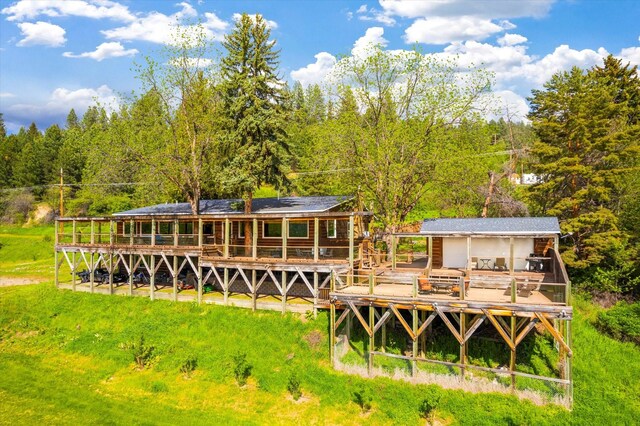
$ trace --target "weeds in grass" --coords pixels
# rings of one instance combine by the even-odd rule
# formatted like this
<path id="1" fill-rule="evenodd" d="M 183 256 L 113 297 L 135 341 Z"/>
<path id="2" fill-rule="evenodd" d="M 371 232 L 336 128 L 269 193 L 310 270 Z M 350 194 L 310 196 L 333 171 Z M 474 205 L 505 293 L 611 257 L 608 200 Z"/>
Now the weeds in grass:
<path id="1" fill-rule="evenodd" d="M 293 372 L 289 377 L 287 387 L 287 389 L 293 398 L 293 399 L 297 401 L 302 395 L 300 384 L 300 381 L 295 372 Z"/>
<path id="2" fill-rule="evenodd" d="M 248 363 L 247 359 L 247 354 L 243 352 L 239 351 L 234 355 L 232 359 L 234 376 L 238 385 L 242 387 L 246 385 L 247 381 L 251 374 L 252 369 L 252 365 Z"/>
<path id="3" fill-rule="evenodd" d="M 189 355 L 183 362 L 180 368 L 180 370 L 183 374 L 187 374 L 187 375 L 194 371 L 197 367 L 198 363 L 197 358 L 195 355 Z"/>
<path id="4" fill-rule="evenodd" d="M 433 424 L 435 417 L 435 411 L 440 403 L 441 395 L 435 387 L 436 386 L 428 386 L 425 395 L 420 404 L 419 411 L 421 416 L 429 422 L 429 424 Z"/>
<path id="5" fill-rule="evenodd" d="M 361 409 L 363 413 L 368 412 L 372 407 L 373 397 L 370 390 L 365 385 L 360 385 L 357 390 L 353 394 L 353 400 Z"/>
<path id="6" fill-rule="evenodd" d="M 144 334 L 140 334 L 140 338 L 128 344 L 127 348 L 132 354 L 137 367 L 140 369 L 144 369 L 145 367 L 149 366 L 152 360 L 155 349 L 155 347 L 146 343 L 145 340 Z"/>
<path id="7" fill-rule="evenodd" d="M 151 392 L 156 393 L 165 393 L 169 391 L 169 389 L 166 383 L 161 381 L 155 381 L 151 384 L 150 388 Z"/>

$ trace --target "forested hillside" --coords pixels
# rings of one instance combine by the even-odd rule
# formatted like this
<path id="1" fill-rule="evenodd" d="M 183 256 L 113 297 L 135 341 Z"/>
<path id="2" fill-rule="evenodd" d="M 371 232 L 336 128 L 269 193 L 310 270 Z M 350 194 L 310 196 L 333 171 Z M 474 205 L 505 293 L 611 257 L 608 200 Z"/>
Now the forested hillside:
<path id="1" fill-rule="evenodd" d="M 492 75 L 480 67 L 467 69 L 416 51 L 385 51 L 379 45 L 340 60 L 324 86 L 287 85 L 281 78 L 278 52 L 264 19 L 243 16 L 222 44 L 222 53 L 217 54 L 205 37 L 183 34 L 163 51 L 163 61 L 146 60 L 134 71 L 141 82 L 139 91 L 121 99 L 120 106 L 93 105 L 80 117 L 71 109 L 64 125 L 40 129 L 34 124 L 8 136 L 0 116 L 0 180 L 2 221 L 10 223 L 26 222 L 36 205 L 44 203 L 59 213 L 59 183 L 64 178 L 64 215 L 101 215 L 154 203 L 189 201 L 196 214 L 199 199 L 235 196 L 244 199 L 248 209 L 253 198 L 266 195 L 300 195 L 361 194 L 366 208 L 375 212 L 376 225 L 384 234 L 399 229 L 405 224 L 436 216 L 454 217 L 552 215 L 560 217 L 564 259 L 577 286 L 599 293 L 637 296 L 640 285 L 638 242 L 640 235 L 640 85 L 637 69 L 611 57 L 592 69 L 558 73 L 530 97 L 531 111 L 528 119 L 497 110 L 491 94 Z M 524 186 L 521 181 L 523 174 L 534 174 L 538 183 Z M 488 121 L 492 113 L 504 118 Z"/>

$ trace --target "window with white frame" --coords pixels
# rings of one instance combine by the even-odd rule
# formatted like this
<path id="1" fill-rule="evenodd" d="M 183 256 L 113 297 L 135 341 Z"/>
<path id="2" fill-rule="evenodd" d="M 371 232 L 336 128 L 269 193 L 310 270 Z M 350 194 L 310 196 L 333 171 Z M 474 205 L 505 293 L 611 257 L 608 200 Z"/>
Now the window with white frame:
<path id="1" fill-rule="evenodd" d="M 336 238 L 337 236 L 337 221 L 338 220 L 335 219 L 331 220 L 327 220 L 326 223 L 327 234 L 327 238 Z"/>
<path id="2" fill-rule="evenodd" d="M 263 222 L 263 238 L 282 238 L 282 222 Z"/>
<path id="3" fill-rule="evenodd" d="M 288 226 L 288 238 L 308 238 L 308 221 L 301 221 L 297 222 L 291 221 Z"/>

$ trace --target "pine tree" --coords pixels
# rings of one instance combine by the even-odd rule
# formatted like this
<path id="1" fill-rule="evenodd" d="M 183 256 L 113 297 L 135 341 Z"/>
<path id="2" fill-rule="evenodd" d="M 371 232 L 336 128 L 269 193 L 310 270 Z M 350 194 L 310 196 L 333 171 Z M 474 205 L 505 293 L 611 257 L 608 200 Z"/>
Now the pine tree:
<path id="1" fill-rule="evenodd" d="M 245 202 L 245 212 L 250 212 L 253 192 L 264 183 L 281 186 L 287 183 L 285 163 L 288 149 L 285 139 L 285 127 L 286 123 L 285 96 L 277 71 L 280 51 L 275 49 L 276 40 L 270 40 L 270 31 L 266 22 L 260 14 L 253 17 L 243 14 L 230 34 L 226 35 L 222 45 L 227 50 L 221 65 L 223 95 L 226 115 L 228 122 L 230 160 L 227 184 L 230 192 L 240 194 Z"/>
<path id="2" fill-rule="evenodd" d="M 620 69 L 618 62 L 609 58 L 602 68 L 595 68 L 587 72 L 574 68 L 569 72 L 556 73 L 544 86 L 544 90 L 534 90 L 531 99 L 532 110 L 529 116 L 540 141 L 534 145 L 533 153 L 537 160 L 533 170 L 542 178 L 542 182 L 531 187 L 531 197 L 537 203 L 540 213 L 559 216 L 563 233 L 570 234 L 570 246 L 565 247 L 562 254 L 568 266 L 581 269 L 604 263 L 609 255 L 625 242 L 625 236 L 619 228 L 620 201 L 628 171 L 637 165 L 639 126 L 633 122 L 638 110 L 628 104 L 635 96 L 626 79 L 637 79 L 636 69 Z"/>
<path id="3" fill-rule="evenodd" d="M 74 109 L 72 108 L 67 116 L 66 121 L 66 129 L 70 129 L 79 126 L 79 121 L 76 113 Z"/>

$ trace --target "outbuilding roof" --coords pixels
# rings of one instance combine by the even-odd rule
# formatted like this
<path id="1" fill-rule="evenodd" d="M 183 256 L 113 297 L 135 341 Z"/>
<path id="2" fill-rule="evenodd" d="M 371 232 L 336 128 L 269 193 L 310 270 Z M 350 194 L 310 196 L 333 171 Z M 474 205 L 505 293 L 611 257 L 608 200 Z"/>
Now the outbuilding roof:
<path id="1" fill-rule="evenodd" d="M 474 235 L 539 235 L 560 234 L 559 220 L 555 217 L 518 217 L 516 218 L 451 218 L 427 219 L 423 223 L 419 234 L 434 235 L 453 235 L 457 234 Z"/>
<path id="2" fill-rule="evenodd" d="M 256 198 L 252 200 L 252 214 L 270 214 L 318 213 L 330 211 L 343 203 L 353 199 L 353 196 L 313 196 L 309 197 Z M 190 203 L 166 203 L 114 213 L 114 216 L 150 216 L 173 215 L 192 215 Z M 200 200 L 200 215 L 231 215 L 244 213 L 244 205 L 242 199 L 222 199 L 218 200 Z"/>

